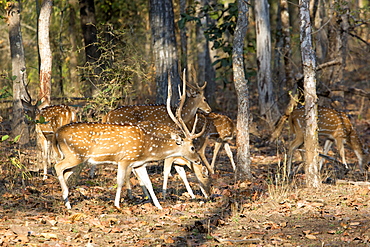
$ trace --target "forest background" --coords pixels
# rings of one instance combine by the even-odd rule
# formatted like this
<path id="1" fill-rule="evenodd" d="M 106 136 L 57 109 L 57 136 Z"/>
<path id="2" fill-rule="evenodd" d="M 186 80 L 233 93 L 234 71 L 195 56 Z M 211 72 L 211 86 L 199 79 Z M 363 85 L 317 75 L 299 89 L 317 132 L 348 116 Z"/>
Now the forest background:
<path id="1" fill-rule="evenodd" d="M 163 99 L 158 90 L 158 68 L 152 36 L 150 13 L 156 9 L 150 7 L 169 1 L 70 1 L 53 1 L 50 26 L 50 37 L 52 56 L 52 84 L 51 99 L 53 104 L 65 103 L 80 108 L 80 121 L 99 121 L 106 112 L 120 105 L 134 104 L 161 103 Z M 369 1 L 328 1 L 312 0 L 311 5 L 311 19 L 314 30 L 312 34 L 318 63 L 317 80 L 319 104 L 346 111 L 356 123 L 369 117 L 369 76 Z M 252 150 L 258 150 L 259 157 L 269 158 L 272 150 L 266 151 L 266 137 L 272 132 L 275 121 L 283 114 L 290 100 L 289 92 L 293 92 L 296 87 L 302 87 L 302 65 L 300 52 L 299 1 L 270 1 L 267 15 L 262 18 L 270 27 L 271 48 L 258 41 L 257 1 L 249 4 L 249 24 L 244 49 L 244 61 L 250 95 L 250 108 L 259 127 L 262 138 L 257 139 Z M 236 2 L 230 1 L 173 2 L 175 39 L 178 64 L 177 73 L 187 68 L 187 81 L 201 84 L 207 80 L 207 98 L 214 111 L 222 112 L 235 119 L 237 115 L 237 101 L 233 81 L 231 53 L 237 13 Z M 37 24 L 41 1 L 21 1 L 21 27 L 25 52 L 28 90 L 34 102 L 40 98 L 40 66 L 38 50 Z M 4 10 L 0 41 L 2 53 L 0 88 L 2 127 L 2 135 L 9 133 L 12 113 L 12 90 L 14 79 L 12 74 L 7 14 Z M 97 39 L 87 46 L 84 34 L 89 30 L 83 25 L 82 4 L 90 7 L 93 2 L 95 11 L 89 12 L 94 14 Z M 258 46 L 270 53 L 271 71 L 261 69 L 261 59 L 257 54 Z M 270 85 L 273 92 L 272 105 L 262 105 L 260 99 L 263 95 L 263 83 Z M 365 120 L 359 134 L 368 146 L 368 124 Z M 259 187 L 248 192 L 248 199 L 264 194 L 264 190 Z M 19 181 L 14 178 L 12 183 L 7 179 L 4 183 L 10 192 Z M 33 164 L 32 159 L 20 151 L 23 164 Z M 55 201 L 43 198 L 48 213 Z M 15 198 L 29 202 L 15 191 L 7 198 Z M 88 49 L 96 46 L 99 57 L 91 56 Z M 218 180 L 217 184 L 226 187 L 227 182 Z M 7 2 L 0 0 L 1 7 L 5 9 Z M 32 195 L 34 187 L 27 187 Z M 258 73 L 268 73 L 264 77 Z M 161 26 L 166 30 L 170 26 Z M 53 195 L 59 201 L 59 195 Z M 14 200 L 8 200 L 4 205 Z M 248 204 L 248 209 L 254 207 Z"/>

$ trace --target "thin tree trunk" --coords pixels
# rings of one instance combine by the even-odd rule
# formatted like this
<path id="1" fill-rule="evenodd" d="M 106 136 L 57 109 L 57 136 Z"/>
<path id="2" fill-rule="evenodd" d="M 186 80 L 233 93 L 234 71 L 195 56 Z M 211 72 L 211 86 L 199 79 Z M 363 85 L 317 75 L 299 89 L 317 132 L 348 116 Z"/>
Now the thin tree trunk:
<path id="1" fill-rule="evenodd" d="M 210 50 L 211 48 L 209 40 L 205 38 L 204 31 L 205 33 L 205 28 L 211 26 L 211 21 L 215 21 L 210 18 L 208 14 L 200 13 L 205 16 L 199 16 L 201 19 L 201 25 L 197 25 L 197 32 L 196 36 L 197 41 L 198 67 L 197 71 L 198 73 L 198 82 L 201 86 L 206 80 L 207 86 L 205 91 L 205 95 L 207 99 L 208 104 L 210 105 L 212 109 L 217 109 L 216 97 L 215 99 L 216 84 L 215 80 L 216 74 L 214 67 L 212 65 L 213 61 Z M 201 6 L 212 5 L 214 1 L 210 0 L 201 0 Z"/>
<path id="2" fill-rule="evenodd" d="M 80 96 L 80 88 L 77 68 L 78 64 L 77 38 L 76 23 L 76 12 L 78 4 L 77 0 L 69 0 L 69 14 L 70 12 L 69 19 L 69 34 L 71 46 L 70 59 L 69 65 L 70 77 L 70 82 L 72 90 L 70 95 L 75 97 Z"/>
<path id="3" fill-rule="evenodd" d="M 6 8 L 8 25 L 10 48 L 12 67 L 13 91 L 13 113 L 11 125 L 12 129 L 12 136 L 15 137 L 20 135 L 19 143 L 24 144 L 29 142 L 29 132 L 28 127 L 25 121 L 24 113 L 24 109 L 22 105 L 21 99 L 28 101 L 30 101 L 29 95 L 26 91 L 27 80 L 27 76 L 25 58 L 20 21 L 20 14 L 21 12 L 18 0 L 13 2 L 8 2 Z"/>
<path id="4" fill-rule="evenodd" d="M 95 78 L 101 73 L 101 68 L 98 62 L 101 55 L 97 42 L 98 42 L 97 33 L 95 13 L 95 9 L 94 0 L 79 0 L 80 8 L 80 12 L 81 26 L 83 34 L 85 46 L 85 50 L 86 64 L 87 67 L 91 66 L 93 67 L 87 70 L 91 71 L 95 74 L 91 75 L 86 75 L 89 81 L 87 85 L 86 84 L 87 91 L 85 92 L 86 96 L 95 96 L 98 92 L 98 87 L 99 79 Z"/>
<path id="5" fill-rule="evenodd" d="M 259 100 L 259 104 L 261 116 L 264 116 L 266 119 L 272 130 L 274 124 L 280 116 L 273 91 L 273 87 L 271 75 L 271 35 L 269 15 L 269 6 L 267 0 L 255 1 L 256 35 L 257 33 L 257 67 L 258 69 L 257 74 L 258 84 Z"/>
<path id="6" fill-rule="evenodd" d="M 187 75 L 188 71 L 188 56 L 187 51 L 188 47 L 187 36 L 187 28 L 185 24 L 184 28 L 180 29 L 180 33 L 181 51 L 181 61 L 180 59 L 181 65 L 181 69 L 182 71 L 185 70 Z M 186 13 L 186 0 L 180 0 L 180 15 L 182 15 Z M 186 76 L 186 81 L 188 81 L 188 79 Z"/>
<path id="7" fill-rule="evenodd" d="M 239 13 L 234 36 L 232 57 L 233 63 L 233 68 L 234 82 L 238 100 L 237 134 L 236 138 L 237 146 L 237 160 L 236 179 L 241 180 L 250 179 L 252 178 L 250 164 L 249 130 L 249 121 L 250 117 L 249 106 L 249 99 L 248 82 L 245 76 L 243 56 L 243 46 L 248 24 L 248 2 L 245 0 L 238 0 L 238 9 Z"/>
<path id="8" fill-rule="evenodd" d="M 316 76 L 315 74 L 316 70 L 316 57 L 313 48 L 311 33 L 312 35 L 312 28 L 310 19 L 309 4 L 309 0 L 300 0 L 300 14 L 301 22 L 300 31 L 301 51 L 303 67 L 304 79 L 305 110 L 306 121 L 305 138 L 304 144 L 305 148 L 305 163 L 306 183 L 308 187 L 320 187 L 321 181 L 319 173 L 318 152 L 318 137 L 317 114 Z"/>
<path id="9" fill-rule="evenodd" d="M 51 85 L 52 61 L 52 55 L 50 46 L 49 33 L 50 20 L 52 8 L 52 0 L 44 0 L 42 3 L 39 17 L 38 21 L 39 31 L 38 35 L 38 39 L 40 59 L 41 63 L 40 64 L 40 99 L 42 102 L 46 102 L 50 105 Z"/>
<path id="10" fill-rule="evenodd" d="M 282 29 L 282 33 L 284 41 L 283 56 L 284 56 L 285 76 L 287 88 L 287 91 L 293 90 L 294 86 L 294 76 L 292 63 L 293 59 L 292 58 L 291 37 L 290 28 L 291 28 L 288 7 L 288 1 L 286 0 L 281 0 L 281 13 Z"/>
<path id="11" fill-rule="evenodd" d="M 167 97 L 168 76 L 171 76 L 172 88 L 173 96 L 171 104 L 174 105 L 177 103 L 179 97 L 178 94 L 178 85 L 180 85 L 180 78 L 178 68 L 178 58 L 175 34 L 174 19 L 172 0 L 150 0 L 150 19 L 152 35 L 152 47 L 154 56 L 156 89 L 157 95 L 156 103 L 161 104 L 165 104 Z"/>

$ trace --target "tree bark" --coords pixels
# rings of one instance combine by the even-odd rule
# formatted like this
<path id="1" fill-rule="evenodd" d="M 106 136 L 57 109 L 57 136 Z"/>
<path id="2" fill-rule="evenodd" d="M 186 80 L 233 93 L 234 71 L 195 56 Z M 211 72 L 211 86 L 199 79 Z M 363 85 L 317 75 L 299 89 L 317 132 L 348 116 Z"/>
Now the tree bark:
<path id="1" fill-rule="evenodd" d="M 245 38 L 248 25 L 248 2 L 245 0 L 238 0 L 238 18 L 234 35 L 232 59 L 233 63 L 233 68 L 234 82 L 238 100 L 237 132 L 236 138 L 237 146 L 237 160 L 236 179 L 241 180 L 250 179 L 252 178 L 250 164 L 249 130 L 249 121 L 250 117 L 249 104 L 249 92 L 244 70 L 243 51 L 243 43 Z"/>
<path id="2" fill-rule="evenodd" d="M 290 21 L 290 17 L 288 9 L 288 1 L 286 0 L 281 0 L 281 16 L 282 28 L 282 32 L 284 43 L 283 52 L 285 71 L 285 77 L 287 89 L 287 91 L 292 90 L 294 90 L 294 79 L 292 61 L 293 61 L 292 56 L 291 39 L 290 26 L 291 28 Z"/>
<path id="3" fill-rule="evenodd" d="M 42 3 L 39 17 L 38 22 L 38 42 L 40 58 L 40 70 L 39 74 L 40 78 L 40 99 L 42 102 L 46 102 L 50 105 L 51 87 L 52 61 L 52 54 L 50 45 L 49 34 L 50 19 L 51 15 L 52 7 L 52 0 L 44 0 Z"/>
<path id="4" fill-rule="evenodd" d="M 301 20 L 300 31 L 301 53 L 303 66 L 304 80 L 305 109 L 306 125 L 304 138 L 305 138 L 304 144 L 306 152 L 305 153 L 305 161 L 306 185 L 309 187 L 320 187 L 321 181 L 319 173 L 319 165 L 318 160 L 319 156 L 318 149 L 318 137 L 317 114 L 316 76 L 316 57 L 313 48 L 311 33 L 312 35 L 312 28 L 310 19 L 309 0 L 300 0 L 300 18 Z"/>
<path id="5" fill-rule="evenodd" d="M 80 88 L 77 68 L 78 64 L 78 53 L 77 49 L 78 49 L 76 25 L 76 13 L 78 4 L 78 0 L 69 0 L 69 34 L 71 46 L 69 66 L 70 75 L 71 95 L 71 96 L 76 97 L 80 96 Z"/>
<path id="6" fill-rule="evenodd" d="M 166 104 L 167 94 L 168 77 L 171 76 L 173 97 L 170 104 L 175 105 L 179 99 L 178 92 L 178 86 L 181 82 L 178 69 L 178 57 L 175 33 L 174 16 L 172 0 L 150 0 L 150 20 L 152 35 L 152 43 L 154 63 L 155 67 L 156 97 L 156 103 L 161 104 Z"/>
<path id="7" fill-rule="evenodd" d="M 13 92 L 13 113 L 11 125 L 12 129 L 12 134 L 13 138 L 20 135 L 19 143 L 24 144 L 29 142 L 29 132 L 28 127 L 25 121 L 24 113 L 24 109 L 22 105 L 21 98 L 27 101 L 31 101 L 29 95 L 26 91 L 27 79 L 26 67 L 24 50 L 21 30 L 20 19 L 20 14 L 21 12 L 18 0 L 13 2 L 8 2 L 6 7 L 8 24 L 9 37 L 12 68 Z"/>
<path id="8" fill-rule="evenodd" d="M 210 18 L 208 12 L 205 16 L 204 13 L 199 13 L 203 16 L 198 16 L 201 20 L 201 25 L 197 25 L 197 34 L 196 40 L 197 38 L 198 68 L 197 70 L 198 74 L 198 82 L 201 86 L 207 80 L 207 86 L 205 92 L 205 96 L 209 105 L 210 105 L 212 109 L 217 109 L 216 97 L 215 99 L 216 84 L 215 80 L 216 74 L 215 69 L 212 65 L 214 59 L 211 56 L 211 45 L 209 41 L 204 34 L 205 28 L 211 26 L 211 21 L 215 21 Z M 201 0 L 201 6 L 205 6 L 214 3 L 213 0 Z"/>
<path id="9" fill-rule="evenodd" d="M 91 71 L 96 75 L 86 75 L 86 79 L 87 77 L 90 82 L 87 86 L 87 92 L 85 92 L 86 96 L 95 96 L 98 92 L 98 87 L 99 79 L 95 79 L 95 76 L 99 75 L 101 70 L 100 66 L 97 63 L 101 55 L 97 42 L 98 42 L 97 33 L 95 13 L 95 9 L 94 0 L 79 0 L 81 25 L 82 30 L 84 39 L 85 47 L 86 66 L 92 66 L 93 68 Z"/>
<path id="10" fill-rule="evenodd" d="M 271 75 L 271 35 L 269 13 L 269 6 L 267 0 L 255 1 L 256 35 L 257 33 L 257 76 L 258 84 L 259 100 L 259 104 L 261 116 L 264 116 L 266 119 L 272 130 L 274 124 L 280 116 L 273 91 L 273 87 Z"/>

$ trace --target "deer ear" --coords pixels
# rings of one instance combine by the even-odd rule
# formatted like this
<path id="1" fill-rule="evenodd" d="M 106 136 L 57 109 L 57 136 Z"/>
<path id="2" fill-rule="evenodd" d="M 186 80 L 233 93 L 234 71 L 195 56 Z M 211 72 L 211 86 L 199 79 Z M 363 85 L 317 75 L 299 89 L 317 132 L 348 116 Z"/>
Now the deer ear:
<path id="1" fill-rule="evenodd" d="M 181 145 L 183 142 L 182 138 L 177 134 L 175 133 L 171 133 L 171 139 L 175 140 L 177 145 Z"/>
<path id="2" fill-rule="evenodd" d="M 196 97 L 197 93 L 197 91 L 191 88 L 188 90 L 187 91 L 186 89 L 187 97 Z"/>

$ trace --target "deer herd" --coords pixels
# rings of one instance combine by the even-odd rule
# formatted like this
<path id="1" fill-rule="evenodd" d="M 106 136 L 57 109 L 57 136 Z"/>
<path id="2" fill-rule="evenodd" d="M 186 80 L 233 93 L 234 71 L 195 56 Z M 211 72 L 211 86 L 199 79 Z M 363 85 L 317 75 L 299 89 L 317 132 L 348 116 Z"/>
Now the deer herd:
<path id="1" fill-rule="evenodd" d="M 23 102 L 24 107 L 34 113 L 32 117 L 36 123 L 35 131 L 38 145 L 42 152 L 43 175 L 45 180 L 47 176 L 48 165 L 52 162 L 51 155 L 56 161 L 54 168 L 62 190 L 62 196 L 66 207 L 70 209 L 71 205 L 68 199 L 69 190 L 66 182 L 79 164 L 88 164 L 92 167 L 90 176 L 94 176 L 95 166 L 99 164 L 112 164 L 117 165 L 117 189 L 114 203 L 115 207 L 120 208 L 120 198 L 123 185 L 125 185 L 129 195 L 131 195 L 130 176 L 133 172 L 150 196 L 155 206 L 160 209 L 162 208 L 154 192 L 146 167 L 149 162 L 164 160 L 163 166 L 163 200 L 166 196 L 167 182 L 173 165 L 183 181 L 190 196 L 195 198 L 186 176 L 184 166 L 188 166 L 194 173 L 204 197 L 208 198 L 211 193 L 211 180 L 210 175 L 215 172 L 216 156 L 223 145 L 235 172 L 236 167 L 228 140 L 235 138 L 236 128 L 233 121 L 227 116 L 223 114 L 211 112 L 211 108 L 206 101 L 204 94 L 206 83 L 201 87 L 197 85 L 193 86 L 183 82 L 182 92 L 178 106 L 175 110 L 170 105 L 172 95 L 170 82 L 168 86 L 167 105 L 146 105 L 122 106 L 107 113 L 100 122 L 77 122 L 76 111 L 73 107 L 62 105 L 47 106 L 43 104 L 37 107 L 29 102 Z M 344 152 L 344 143 L 348 144 L 354 151 L 358 159 L 361 172 L 369 161 L 369 155 L 362 145 L 356 132 L 347 116 L 343 113 L 330 108 L 318 107 L 318 119 L 319 135 L 327 138 L 325 144 L 323 152 L 327 154 L 333 142 L 335 142 L 343 163 L 348 168 Z M 294 151 L 304 142 L 304 129 L 305 117 L 303 108 L 296 108 L 289 117 L 290 130 L 295 136 L 288 149 L 287 168 L 290 172 Z M 211 165 L 204 154 L 211 138 L 215 141 Z M 257 133 L 256 128 L 252 125 L 252 132 Z"/>

